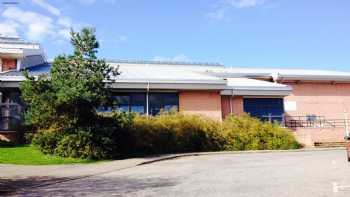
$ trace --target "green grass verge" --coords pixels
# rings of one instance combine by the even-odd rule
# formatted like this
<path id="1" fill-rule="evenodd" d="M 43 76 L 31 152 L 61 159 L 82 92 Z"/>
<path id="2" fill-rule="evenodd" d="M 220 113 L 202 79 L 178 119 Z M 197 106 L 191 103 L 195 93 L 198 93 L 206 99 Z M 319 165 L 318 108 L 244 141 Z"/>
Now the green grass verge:
<path id="1" fill-rule="evenodd" d="M 71 158 L 64 158 L 56 156 L 48 155 L 46 155 L 42 153 L 36 148 L 32 146 L 28 145 L 19 145 L 21 146 L 7 147 L 0 147 L 0 163 L 3 164 L 12 164 L 35 165 L 40 165 L 61 164 L 84 163 L 89 163 L 94 161 L 81 159 Z"/>

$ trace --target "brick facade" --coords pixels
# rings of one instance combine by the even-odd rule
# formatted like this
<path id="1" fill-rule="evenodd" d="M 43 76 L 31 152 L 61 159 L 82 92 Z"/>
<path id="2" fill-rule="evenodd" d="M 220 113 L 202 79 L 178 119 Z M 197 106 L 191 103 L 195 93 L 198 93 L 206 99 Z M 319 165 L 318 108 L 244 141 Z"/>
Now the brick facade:
<path id="1" fill-rule="evenodd" d="M 182 112 L 192 114 L 200 114 L 206 116 L 211 117 L 217 120 L 222 120 L 221 103 L 221 96 L 219 91 L 180 91 L 179 94 L 179 110 Z"/>

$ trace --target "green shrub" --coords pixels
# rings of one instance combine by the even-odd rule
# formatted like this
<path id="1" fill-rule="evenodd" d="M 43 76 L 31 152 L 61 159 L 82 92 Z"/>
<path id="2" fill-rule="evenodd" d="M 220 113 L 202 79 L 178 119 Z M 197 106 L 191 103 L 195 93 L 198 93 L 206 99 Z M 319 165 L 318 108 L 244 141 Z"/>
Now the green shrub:
<path id="1" fill-rule="evenodd" d="M 58 130 L 54 129 L 50 129 L 46 130 L 43 130 L 39 131 L 32 137 L 32 141 L 31 141 L 33 145 L 39 148 L 39 150 L 45 154 L 54 154 L 57 147 L 58 142 L 62 139 L 64 135 L 63 131 Z"/>
<path id="2" fill-rule="evenodd" d="M 132 148 L 130 149 L 131 153 L 142 154 L 152 154 L 167 153 L 184 152 L 207 151 L 212 151 L 221 150 L 225 141 L 223 137 L 220 123 L 209 118 L 197 115 L 187 115 L 180 113 L 164 113 L 156 117 L 141 116 L 136 116 L 130 129 L 130 135 L 128 143 Z"/>
<path id="3" fill-rule="evenodd" d="M 266 150 L 289 149 L 295 149 L 300 147 L 300 145 L 288 129 L 283 128 L 277 123 L 263 122 L 246 114 L 242 116 L 231 116 L 225 119 L 223 126 L 225 132 L 226 140 L 225 150 Z"/>
<path id="4" fill-rule="evenodd" d="M 64 157 L 82 158 L 87 159 L 101 159 L 110 157 L 109 151 L 111 143 L 111 139 L 107 137 L 102 137 L 94 134 L 94 132 L 88 131 L 82 129 L 74 132 L 74 133 L 66 135 L 59 141 L 55 150 L 55 154 Z"/>
<path id="5" fill-rule="evenodd" d="M 99 116 L 95 123 L 95 125 L 90 127 L 60 129 L 50 129 L 37 132 L 32 139 L 32 144 L 38 147 L 44 154 L 53 154 L 65 157 L 89 159 L 107 159 L 119 157 L 128 148 L 123 141 L 127 136 L 128 132 L 123 132 L 123 130 L 129 131 L 126 129 L 130 125 L 133 118 L 133 114 L 119 113 L 111 116 Z"/>
<path id="6" fill-rule="evenodd" d="M 287 129 L 282 128 L 278 125 L 260 121 L 247 115 L 239 117 L 233 116 L 229 117 L 222 123 L 206 117 L 173 112 L 171 113 L 163 113 L 158 116 L 144 116 L 127 113 L 104 114 L 100 114 L 94 125 L 89 127 L 83 127 L 71 129 L 51 129 L 36 133 L 33 138 L 32 143 L 40 148 L 45 153 L 68 157 L 94 159 L 109 159 L 139 155 L 171 153 L 208 151 L 235 150 L 291 149 L 300 147 L 291 133 Z"/>

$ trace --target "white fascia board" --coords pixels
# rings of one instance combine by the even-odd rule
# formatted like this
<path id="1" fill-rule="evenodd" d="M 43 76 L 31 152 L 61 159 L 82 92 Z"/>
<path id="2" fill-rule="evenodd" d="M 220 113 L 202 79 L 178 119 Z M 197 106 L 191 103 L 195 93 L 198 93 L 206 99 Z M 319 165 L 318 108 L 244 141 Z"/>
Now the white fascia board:
<path id="1" fill-rule="evenodd" d="M 290 95 L 292 91 L 290 90 L 223 90 L 219 93 L 222 95 L 229 95 L 250 96 L 286 96 Z"/>
<path id="2" fill-rule="evenodd" d="M 0 57 L 5 58 L 22 58 L 24 57 L 24 53 L 22 49 L 6 49 L 0 48 Z"/>
<path id="3" fill-rule="evenodd" d="M 26 78 L 23 76 L 0 76 L 0 82 L 20 82 L 25 80 Z"/>
<path id="4" fill-rule="evenodd" d="M 259 86 L 248 86 L 250 87 L 244 86 L 236 86 L 232 88 L 227 88 L 230 89 L 240 91 L 240 90 L 259 91 L 276 91 L 274 90 L 280 91 L 278 90 L 287 91 L 291 91 L 293 87 L 285 85 L 287 86 L 282 87 L 274 86 L 265 86 L 267 87 Z"/>
<path id="5" fill-rule="evenodd" d="M 350 74 L 349 76 L 343 75 L 345 76 L 329 75 L 280 75 L 278 79 L 279 81 L 288 80 L 308 81 L 337 81 L 346 82 L 350 82 Z"/>
<path id="6" fill-rule="evenodd" d="M 113 88 L 130 89 L 160 89 L 177 90 L 181 89 L 202 90 L 220 90 L 224 89 L 225 85 L 226 84 L 218 83 L 215 84 L 211 83 L 206 84 L 204 83 L 179 83 L 181 82 L 173 83 L 167 83 L 147 82 L 116 82 L 111 84 L 107 87 Z"/>
<path id="7" fill-rule="evenodd" d="M 40 44 L 32 43 L 0 43 L 0 48 L 11 49 L 41 49 Z"/>
<path id="8" fill-rule="evenodd" d="M 115 79 L 115 83 L 154 83 L 173 84 L 211 84 L 215 84 L 226 85 L 228 81 L 224 80 L 182 80 L 184 79 L 178 80 L 171 80 L 155 79 L 157 80 L 151 79 L 117 79 L 119 78 Z"/>

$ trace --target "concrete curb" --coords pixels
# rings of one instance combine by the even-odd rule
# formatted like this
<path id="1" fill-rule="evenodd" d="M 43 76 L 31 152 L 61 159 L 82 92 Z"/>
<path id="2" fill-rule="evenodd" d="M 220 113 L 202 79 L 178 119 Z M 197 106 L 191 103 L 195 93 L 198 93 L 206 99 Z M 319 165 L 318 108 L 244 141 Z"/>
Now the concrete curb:
<path id="1" fill-rule="evenodd" d="M 157 162 L 185 157 L 196 156 L 216 155 L 235 154 L 244 154 L 265 153 L 280 153 L 287 152 L 285 153 L 292 152 L 310 152 L 323 151 L 342 150 L 346 150 L 346 148 L 344 147 L 335 147 L 331 148 L 308 148 L 300 149 L 280 150 L 259 150 L 239 151 L 227 151 L 207 152 L 197 152 L 187 153 L 173 154 L 160 156 L 160 157 L 153 160 L 142 162 L 136 166 L 144 165 Z"/>

